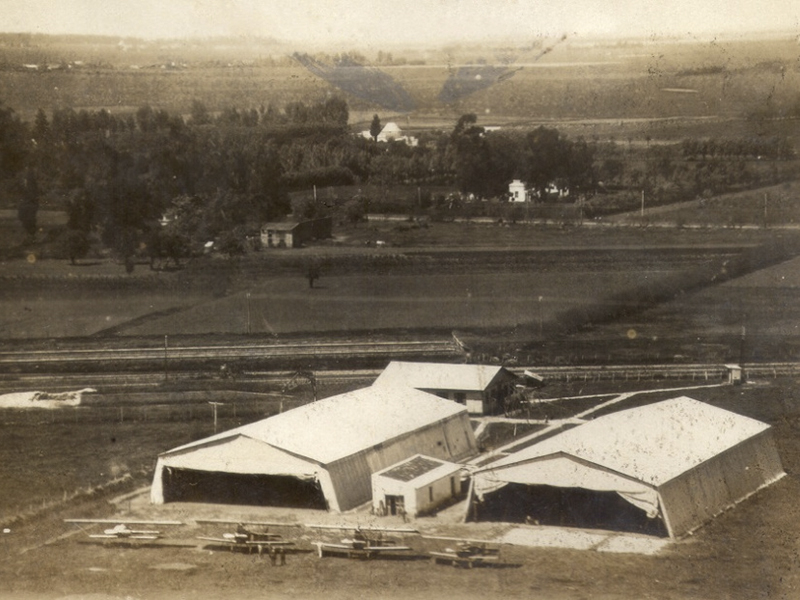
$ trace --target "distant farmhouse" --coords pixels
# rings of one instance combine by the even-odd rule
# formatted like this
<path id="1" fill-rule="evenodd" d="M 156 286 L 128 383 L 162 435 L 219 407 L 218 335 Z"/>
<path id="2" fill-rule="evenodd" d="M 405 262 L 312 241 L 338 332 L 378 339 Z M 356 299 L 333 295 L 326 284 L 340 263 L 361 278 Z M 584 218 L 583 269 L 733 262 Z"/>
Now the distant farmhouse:
<path id="1" fill-rule="evenodd" d="M 418 138 L 411 136 L 404 135 L 399 126 L 394 122 L 388 122 L 383 128 L 377 137 L 377 142 L 387 142 L 394 141 L 404 143 L 409 146 L 414 147 L 418 146 Z M 362 137 L 368 139 L 372 139 L 369 129 L 361 132 Z"/>
<path id="2" fill-rule="evenodd" d="M 330 217 L 301 221 L 292 221 L 265 223 L 261 229 L 261 242 L 263 247 L 272 248 L 298 248 L 308 241 L 331 238 L 332 234 L 332 221 Z"/>
<path id="3" fill-rule="evenodd" d="M 528 192 L 524 183 L 518 179 L 514 179 L 509 185 L 509 198 L 511 202 L 526 202 L 528 199 Z"/>
<path id="4" fill-rule="evenodd" d="M 420 390 L 466 405 L 468 412 L 472 414 L 490 414 L 502 411 L 505 398 L 514 393 L 517 376 L 501 366 L 434 363 L 424 363 L 392 361 L 375 381 L 375 385 L 403 385 Z"/>
<path id="5" fill-rule="evenodd" d="M 508 197 L 510 202 L 517 202 L 522 203 L 539 199 L 551 198 L 555 197 L 560 198 L 566 198 L 569 194 L 569 189 L 565 187 L 560 187 L 555 183 L 548 184 L 544 191 L 544 198 L 540 197 L 539 192 L 528 189 L 525 183 L 518 179 L 515 179 L 509 183 Z"/>

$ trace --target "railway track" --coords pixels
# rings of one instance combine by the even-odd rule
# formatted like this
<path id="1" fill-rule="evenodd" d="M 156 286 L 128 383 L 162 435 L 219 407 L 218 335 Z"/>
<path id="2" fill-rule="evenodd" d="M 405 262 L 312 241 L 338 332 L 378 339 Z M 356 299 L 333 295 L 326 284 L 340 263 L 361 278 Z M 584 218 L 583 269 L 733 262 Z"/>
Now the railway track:
<path id="1" fill-rule="evenodd" d="M 187 346 L 134 348 L 49 350 L 0 352 L 0 366 L 12 367 L 16 366 L 37 365 L 44 368 L 50 365 L 77 363 L 101 363 L 105 362 L 126 363 L 161 361 L 261 359 L 290 358 L 327 358 L 346 357 L 351 358 L 385 356 L 390 359 L 418 355 L 451 357 L 461 354 L 453 340 L 437 341 L 383 342 L 357 342 L 301 343 L 258 345 Z"/>
<path id="2" fill-rule="evenodd" d="M 728 378 L 728 368 L 721 364 L 663 364 L 659 365 L 595 365 L 573 366 L 517 366 L 509 368 L 520 376 L 524 370 L 530 370 L 544 377 L 545 381 L 602 381 L 660 380 L 664 379 L 702 381 L 720 381 Z M 144 390 L 162 388 L 165 382 L 165 372 L 154 371 L 137 373 L 111 373 L 91 372 L 69 373 L 0 373 L 0 392 L 9 392 L 21 389 L 42 389 L 55 392 L 87 387 L 103 388 L 108 387 Z M 765 379 L 800 376 L 800 363 L 773 362 L 743 365 L 745 376 L 749 379 Z M 367 385 L 379 375 L 380 369 L 324 369 L 313 371 L 318 381 L 337 382 L 357 381 Z M 297 372 L 285 370 L 247 370 L 236 375 L 236 383 L 283 384 L 291 380 Z M 168 378 L 171 383 L 180 386 L 181 381 L 192 382 L 195 386 L 200 379 L 219 382 L 214 386 L 219 387 L 220 374 L 216 371 L 203 370 L 199 371 L 188 370 L 179 372 L 170 372 Z"/>
<path id="3" fill-rule="evenodd" d="M 527 367 L 548 380 L 572 381 L 577 380 L 619 380 L 654 379 L 715 380 L 727 378 L 729 369 L 726 365 L 716 363 L 714 364 L 670 364 L 648 365 L 602 365 L 580 366 L 553 366 Z M 742 365 L 746 378 L 770 378 L 800 375 L 800 363 L 754 363 Z"/>

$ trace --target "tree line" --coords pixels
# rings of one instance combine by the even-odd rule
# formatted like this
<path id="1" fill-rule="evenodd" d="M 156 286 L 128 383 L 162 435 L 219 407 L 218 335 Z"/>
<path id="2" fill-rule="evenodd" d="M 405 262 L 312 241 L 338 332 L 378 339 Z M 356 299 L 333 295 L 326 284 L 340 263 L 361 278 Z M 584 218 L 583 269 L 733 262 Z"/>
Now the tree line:
<path id="1" fill-rule="evenodd" d="M 262 222 L 281 219 L 291 212 L 290 192 L 318 187 L 370 184 L 376 186 L 448 187 L 460 191 L 460 198 L 437 198 L 418 192 L 417 205 L 440 212 L 468 209 L 461 198 L 506 200 L 509 181 L 521 178 L 539 199 L 546 202 L 550 185 L 569 191 L 568 202 L 581 205 L 581 214 L 599 214 L 628 207 L 644 188 L 654 203 L 690 199 L 699 194 L 783 179 L 781 169 L 761 170 L 741 164 L 745 157 L 787 158 L 795 155 L 787 140 L 692 140 L 625 153 L 624 145 L 567 137 L 554 128 L 541 126 L 531 130 L 492 130 L 479 124 L 476 114 L 463 114 L 449 130 L 419 132 L 417 146 L 399 142 L 377 143 L 381 117 L 375 115 L 366 138 L 348 127 L 349 109 L 346 100 L 335 96 L 316 103 L 292 102 L 283 107 L 209 109 L 196 100 L 185 115 L 145 105 L 129 113 L 66 108 L 37 112 L 33 122 L 22 122 L 12 109 L 0 104 L 0 202 L 17 208 L 20 222 L 32 238 L 37 232 L 36 214 L 40 205 L 66 210 L 69 220 L 58 241 L 67 256 L 75 260 L 86 254 L 91 243 L 103 245 L 128 266 L 143 250 L 155 260 L 169 258 L 177 261 L 213 240 L 228 253 L 242 252 L 246 235 L 257 232 Z M 340 220 L 357 221 L 366 210 L 368 200 L 353 197 L 338 207 Z"/>

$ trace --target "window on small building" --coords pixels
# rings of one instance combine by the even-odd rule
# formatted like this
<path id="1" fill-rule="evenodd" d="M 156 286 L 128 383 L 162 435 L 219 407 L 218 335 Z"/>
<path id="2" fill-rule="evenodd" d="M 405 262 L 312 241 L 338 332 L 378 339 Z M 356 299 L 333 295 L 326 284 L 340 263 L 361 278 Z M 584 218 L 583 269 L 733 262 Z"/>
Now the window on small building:
<path id="1" fill-rule="evenodd" d="M 429 501 L 432 502 L 433 502 L 434 497 L 433 488 L 432 486 L 429 486 Z"/>

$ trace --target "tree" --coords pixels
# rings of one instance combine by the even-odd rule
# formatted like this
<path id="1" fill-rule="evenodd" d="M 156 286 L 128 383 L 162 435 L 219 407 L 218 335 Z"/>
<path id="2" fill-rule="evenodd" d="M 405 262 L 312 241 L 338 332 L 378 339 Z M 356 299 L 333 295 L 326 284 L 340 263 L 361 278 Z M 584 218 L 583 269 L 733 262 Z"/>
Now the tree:
<path id="1" fill-rule="evenodd" d="M 37 216 L 39 205 L 39 191 L 38 180 L 35 173 L 29 169 L 26 177 L 21 201 L 18 207 L 18 218 L 28 236 L 32 238 L 35 236 L 37 228 Z"/>
<path id="2" fill-rule="evenodd" d="M 320 277 L 321 269 L 320 265 L 316 260 L 312 260 L 307 264 L 306 273 L 306 277 L 309 284 L 309 288 L 314 288 L 314 282 Z"/>
<path id="3" fill-rule="evenodd" d="M 77 260 L 86 256 L 90 248 L 90 242 L 88 237 L 84 231 L 73 229 L 67 229 L 62 238 L 61 241 L 63 251 L 67 256 L 71 264 L 75 265 Z"/>
<path id="4" fill-rule="evenodd" d="M 35 117 L 34 132 L 35 138 L 40 142 L 47 139 L 50 133 L 50 125 L 46 115 L 43 109 L 39 108 Z"/>
<path id="5" fill-rule="evenodd" d="M 379 116 L 376 114 L 374 114 L 369 130 L 370 136 L 377 142 L 378 135 L 379 135 L 383 128 Z"/>
<path id="6" fill-rule="evenodd" d="M 203 125 L 211 124 L 211 117 L 205 104 L 198 100 L 193 100 L 191 107 L 191 123 L 198 126 Z"/>
<path id="7" fill-rule="evenodd" d="M 364 219 L 365 213 L 364 204 L 362 200 L 358 198 L 354 198 L 345 203 L 344 208 L 344 214 L 347 221 L 353 224 L 357 223 Z"/>
<path id="8" fill-rule="evenodd" d="M 84 190 L 80 190 L 68 200 L 67 206 L 68 224 L 68 228 L 88 233 L 94 225 L 95 206 L 93 201 L 89 197 Z"/>
<path id="9" fill-rule="evenodd" d="M 4 108 L 0 102 L 0 179 L 14 176 L 23 168 L 28 149 L 29 136 L 26 127 L 11 108 Z"/>

